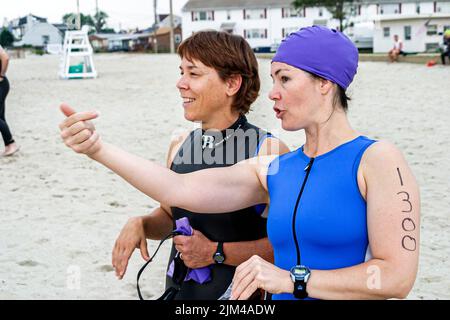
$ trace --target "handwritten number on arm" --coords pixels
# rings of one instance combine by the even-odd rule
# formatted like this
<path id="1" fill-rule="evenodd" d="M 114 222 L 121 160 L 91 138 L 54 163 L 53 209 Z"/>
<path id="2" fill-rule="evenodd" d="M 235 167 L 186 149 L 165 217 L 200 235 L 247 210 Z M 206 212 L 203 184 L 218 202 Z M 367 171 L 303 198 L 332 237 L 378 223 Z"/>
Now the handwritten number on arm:
<path id="1" fill-rule="evenodd" d="M 397 193 L 398 195 L 402 194 L 406 195 L 406 199 L 402 199 L 402 201 L 407 202 L 409 205 L 409 210 L 402 210 L 402 212 L 407 213 L 413 212 L 412 211 L 412 205 L 410 201 L 409 202 L 410 197 L 409 193 L 405 191 L 402 191 Z"/>
<path id="2" fill-rule="evenodd" d="M 411 251 L 415 251 L 416 249 L 416 242 L 415 238 L 413 238 L 407 235 L 405 235 L 402 240 L 402 245 L 405 250 Z"/>

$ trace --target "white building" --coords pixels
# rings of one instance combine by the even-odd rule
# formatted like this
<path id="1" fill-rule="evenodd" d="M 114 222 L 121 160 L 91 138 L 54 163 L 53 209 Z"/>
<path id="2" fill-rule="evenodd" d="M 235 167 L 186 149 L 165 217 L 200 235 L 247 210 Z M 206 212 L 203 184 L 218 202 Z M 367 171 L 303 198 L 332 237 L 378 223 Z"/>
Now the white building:
<path id="1" fill-rule="evenodd" d="M 408 52 L 418 52 L 435 51 L 442 42 L 443 33 L 446 29 L 450 29 L 450 0 L 445 1 L 404 1 L 393 3 L 385 4 L 379 8 L 378 13 L 374 19 L 374 51 L 379 53 L 388 52 L 393 46 L 393 36 L 397 34 L 403 43 L 403 51 Z"/>
<path id="2" fill-rule="evenodd" d="M 197 31 L 207 29 L 223 30 L 240 35 L 247 39 L 252 48 L 270 48 L 271 45 L 278 43 L 289 33 L 297 30 L 301 27 L 315 24 L 320 25 L 326 25 L 335 29 L 338 25 L 338 21 L 332 19 L 330 14 L 325 8 L 304 8 L 300 10 L 295 10 L 292 5 L 292 0 L 189 0 L 183 8 L 182 13 L 183 39 L 185 39 Z"/>
<path id="3" fill-rule="evenodd" d="M 325 25 L 331 28 L 338 28 L 339 22 L 333 18 L 326 8 L 315 7 L 296 10 L 292 7 L 292 0 L 189 0 L 182 10 L 183 39 L 187 38 L 194 32 L 206 29 L 211 29 L 227 31 L 245 37 L 253 48 L 268 48 L 272 45 L 278 43 L 289 33 L 297 30 L 301 27 L 313 25 Z M 392 41 L 393 34 L 398 34 L 404 41 L 406 51 L 420 52 L 435 46 L 440 34 L 450 23 L 448 16 L 450 12 L 450 0 L 433 1 L 407 0 L 355 0 L 352 5 L 347 8 L 348 27 L 344 32 L 354 41 L 358 48 L 373 48 L 374 52 L 387 52 L 392 46 Z"/>
<path id="4" fill-rule="evenodd" d="M 9 23 L 8 28 L 11 31 L 15 38 L 20 40 L 35 24 L 48 22 L 47 21 L 47 19 L 30 14 L 26 15 L 28 16 L 21 17 L 13 20 Z"/>
<path id="5" fill-rule="evenodd" d="M 62 44 L 63 40 L 63 35 L 58 28 L 53 25 L 46 22 L 42 22 L 33 24 L 25 33 L 20 41 L 14 43 L 14 46 L 18 46 L 29 45 L 36 47 L 45 47 L 48 45 L 58 44 Z"/>

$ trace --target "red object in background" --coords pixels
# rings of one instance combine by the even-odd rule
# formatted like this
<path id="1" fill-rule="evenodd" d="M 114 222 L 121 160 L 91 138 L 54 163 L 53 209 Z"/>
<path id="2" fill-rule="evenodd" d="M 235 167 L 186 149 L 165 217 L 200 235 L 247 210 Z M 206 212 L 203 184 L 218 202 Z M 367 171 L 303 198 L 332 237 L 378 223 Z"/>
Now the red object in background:
<path id="1" fill-rule="evenodd" d="M 430 60 L 429 62 L 428 60 L 427 67 L 431 67 L 436 65 L 437 64 L 436 60 Z"/>

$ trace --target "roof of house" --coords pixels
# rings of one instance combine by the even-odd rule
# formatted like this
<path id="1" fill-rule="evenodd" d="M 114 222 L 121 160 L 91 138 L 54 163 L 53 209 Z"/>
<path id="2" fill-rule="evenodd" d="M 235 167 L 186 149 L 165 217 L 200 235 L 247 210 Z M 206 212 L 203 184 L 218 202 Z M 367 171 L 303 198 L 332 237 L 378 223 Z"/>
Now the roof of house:
<path id="1" fill-rule="evenodd" d="M 228 8 L 251 8 L 272 7 L 291 6 L 292 0 L 189 0 L 183 8 L 183 12 L 184 11 L 215 8 L 213 9 Z"/>
<path id="2" fill-rule="evenodd" d="M 159 14 L 158 16 L 158 20 L 161 21 L 162 21 L 168 17 L 169 17 L 169 14 Z"/>
<path id="3" fill-rule="evenodd" d="M 98 33 L 90 35 L 90 37 L 94 37 L 100 39 L 111 41 L 120 41 L 133 40 L 141 38 L 146 38 L 150 37 L 154 34 L 152 33 L 147 32 L 145 33 L 123 34 L 105 33 Z"/>
<path id="4" fill-rule="evenodd" d="M 30 16 L 31 16 L 37 20 L 37 21 L 42 22 L 47 22 L 47 19 L 45 18 L 40 17 L 30 14 L 30 15 L 22 17 L 19 18 L 19 25 L 23 25 L 27 23 L 27 17 Z"/>
<path id="5" fill-rule="evenodd" d="M 169 27 L 162 27 L 158 29 L 156 33 L 157 36 L 162 35 L 169 33 L 170 33 L 170 29 L 172 28 Z M 180 26 L 178 26 L 174 28 L 174 30 L 178 27 Z"/>
<path id="6" fill-rule="evenodd" d="M 430 0 L 360 0 L 361 3 L 366 4 L 389 4 L 408 3 L 434 2 Z M 439 2 L 450 2 L 450 0 L 439 0 Z"/>
<path id="7" fill-rule="evenodd" d="M 415 15 L 400 15 L 402 16 L 394 15 L 386 15 L 380 16 L 374 19 L 376 21 L 384 22 L 391 21 L 400 21 L 415 20 L 419 20 L 426 21 L 438 19 L 450 19 L 450 14 L 446 13 L 438 13 L 431 15 L 427 14 Z"/>
<path id="8" fill-rule="evenodd" d="M 183 11 L 199 10 L 204 9 L 219 9 L 242 8 L 256 8 L 279 7 L 291 7 L 293 0 L 189 0 L 183 8 Z M 363 4 L 381 4 L 404 3 L 431 2 L 428 0 L 356 0 L 355 3 L 359 2 Z M 441 0 L 438 2 L 450 2 L 450 0 Z"/>

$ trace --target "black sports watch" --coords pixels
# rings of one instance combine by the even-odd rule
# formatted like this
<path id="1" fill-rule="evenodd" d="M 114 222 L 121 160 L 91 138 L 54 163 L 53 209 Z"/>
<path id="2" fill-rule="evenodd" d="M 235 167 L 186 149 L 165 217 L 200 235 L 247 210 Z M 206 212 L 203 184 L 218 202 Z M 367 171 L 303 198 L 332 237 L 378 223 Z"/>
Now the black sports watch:
<path id="1" fill-rule="evenodd" d="M 217 248 L 216 251 L 213 256 L 213 260 L 214 260 L 216 264 L 223 264 L 226 258 L 223 251 L 223 242 L 218 242 Z"/>
<path id="2" fill-rule="evenodd" d="M 292 267 L 290 271 L 291 280 L 294 282 L 294 289 L 293 293 L 296 299 L 304 299 L 308 297 L 307 288 L 307 283 L 309 279 L 311 273 L 309 268 L 303 265 L 297 265 L 293 267 Z"/>

